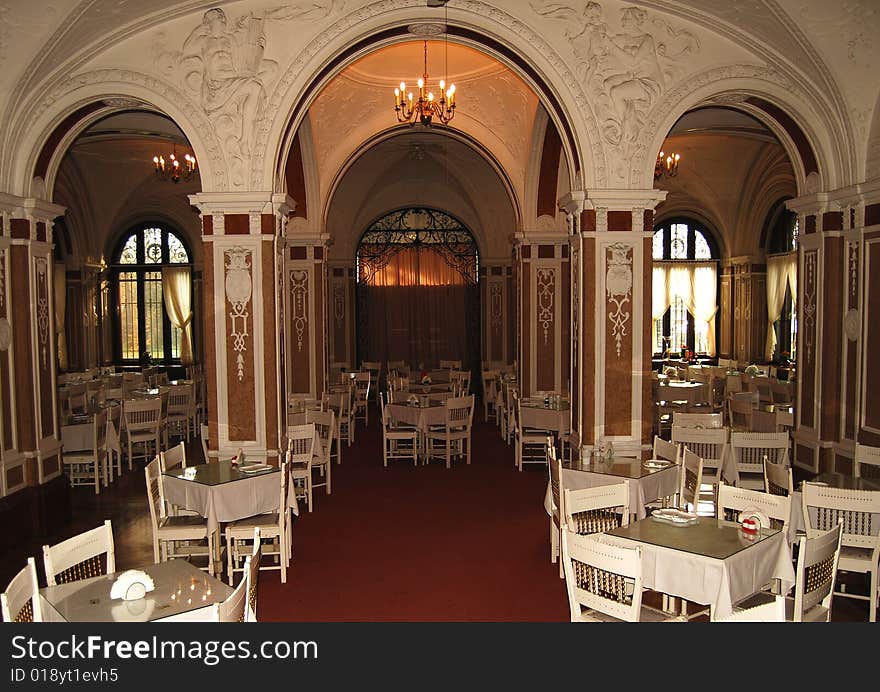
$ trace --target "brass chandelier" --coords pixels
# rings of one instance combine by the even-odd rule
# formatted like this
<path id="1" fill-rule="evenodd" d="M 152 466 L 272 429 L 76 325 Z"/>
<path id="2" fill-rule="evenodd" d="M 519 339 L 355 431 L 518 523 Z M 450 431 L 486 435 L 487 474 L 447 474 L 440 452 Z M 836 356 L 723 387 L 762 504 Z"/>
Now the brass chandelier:
<path id="1" fill-rule="evenodd" d="M 158 154 L 153 157 L 154 170 L 157 176 L 163 180 L 178 183 L 181 179 L 187 181 L 191 179 L 195 173 L 196 169 L 196 158 L 187 152 L 182 159 L 178 158 L 176 152 L 176 145 L 174 145 L 172 153 L 166 158 L 163 154 Z"/>
<path id="2" fill-rule="evenodd" d="M 414 125 L 417 121 L 426 126 L 431 126 L 435 120 L 445 125 L 453 119 L 455 112 L 455 95 L 456 87 L 451 83 L 447 89 L 444 79 L 439 81 L 439 100 L 435 100 L 434 93 L 427 90 L 428 77 L 427 66 L 427 41 L 424 41 L 424 66 L 423 75 L 418 81 L 418 99 L 414 103 L 414 96 L 413 92 L 406 93 L 406 84 L 402 81 L 398 88 L 394 88 L 395 100 L 395 111 L 399 122 Z"/>

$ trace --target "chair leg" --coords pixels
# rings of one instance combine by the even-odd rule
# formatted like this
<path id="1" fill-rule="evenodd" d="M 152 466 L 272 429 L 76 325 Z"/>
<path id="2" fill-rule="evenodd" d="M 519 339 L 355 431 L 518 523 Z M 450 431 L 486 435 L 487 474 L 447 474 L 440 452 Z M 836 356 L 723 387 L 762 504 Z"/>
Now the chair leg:
<path id="1" fill-rule="evenodd" d="M 235 539 L 231 537 L 227 534 L 226 538 L 227 558 L 227 566 L 228 578 L 230 586 L 234 586 L 234 581 L 233 577 L 234 573 L 234 566 L 235 562 L 233 557 L 235 546 Z M 213 556 L 209 559 L 213 560 Z"/>

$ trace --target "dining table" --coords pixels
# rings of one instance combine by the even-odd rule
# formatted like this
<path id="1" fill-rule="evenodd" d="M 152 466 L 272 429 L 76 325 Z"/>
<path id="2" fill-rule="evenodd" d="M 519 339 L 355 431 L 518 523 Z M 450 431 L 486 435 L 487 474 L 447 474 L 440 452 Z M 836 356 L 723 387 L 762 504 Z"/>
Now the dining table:
<path id="1" fill-rule="evenodd" d="M 709 390 L 706 383 L 671 379 L 659 384 L 657 396 L 659 400 L 672 401 L 681 401 L 685 402 L 689 405 L 705 402 L 708 398 Z"/>
<path id="2" fill-rule="evenodd" d="M 565 401 L 554 404 L 546 403 L 544 398 L 524 398 L 520 400 L 520 410 L 521 424 L 524 429 L 539 430 L 545 430 L 556 435 L 558 440 L 563 440 L 570 430 L 570 403 Z"/>
<path id="3" fill-rule="evenodd" d="M 162 475 L 165 500 L 174 505 L 193 511 L 206 518 L 209 532 L 217 531 L 221 523 L 229 522 L 279 510 L 280 468 L 267 464 L 235 464 L 230 460 L 219 460 L 213 462 L 174 469 Z M 298 516 L 299 510 L 295 493 L 289 492 L 286 507 Z"/>
<path id="4" fill-rule="evenodd" d="M 625 480 L 629 481 L 630 498 L 629 503 L 630 512 L 636 520 L 646 517 L 646 505 L 652 502 L 673 496 L 679 491 L 680 477 L 680 465 L 662 460 L 633 458 L 620 456 L 614 456 L 607 460 L 579 459 L 562 462 L 560 484 L 562 489 L 580 489 L 608 485 L 621 482 Z M 545 509 L 551 517 L 555 508 L 550 485 L 548 481 L 544 503 Z"/>
<path id="5" fill-rule="evenodd" d="M 651 516 L 598 535 L 598 540 L 625 547 L 640 547 L 643 586 L 662 594 L 709 606 L 711 621 L 731 615 L 736 604 L 761 590 L 777 578 L 784 594 L 796 583 L 791 550 L 785 531 L 761 528 L 755 535 L 745 532 L 740 524 L 711 517 L 697 517 L 689 524 L 676 524 Z"/>
<path id="6" fill-rule="evenodd" d="M 153 583 L 153 589 L 140 598 L 131 600 L 111 597 L 113 585 L 121 575 L 126 575 L 127 570 L 43 588 L 39 592 L 44 622 L 203 622 L 212 620 L 211 605 L 223 601 L 231 595 L 233 588 L 183 559 L 173 559 L 163 562 L 140 566 L 136 569 L 146 574 Z"/>
<path id="7" fill-rule="evenodd" d="M 106 435 L 109 444 L 118 446 L 118 437 L 119 433 L 112 419 L 112 409 L 120 404 L 114 401 L 109 401 L 101 405 L 92 405 L 85 412 L 70 415 L 64 418 L 64 422 L 59 427 L 62 448 L 65 452 L 91 450 L 94 443 L 93 419 L 95 414 L 103 410 L 107 411 L 108 421 Z M 105 456 L 104 467 L 101 471 L 103 483 L 105 487 L 113 480 L 109 463 L 109 457 Z"/>

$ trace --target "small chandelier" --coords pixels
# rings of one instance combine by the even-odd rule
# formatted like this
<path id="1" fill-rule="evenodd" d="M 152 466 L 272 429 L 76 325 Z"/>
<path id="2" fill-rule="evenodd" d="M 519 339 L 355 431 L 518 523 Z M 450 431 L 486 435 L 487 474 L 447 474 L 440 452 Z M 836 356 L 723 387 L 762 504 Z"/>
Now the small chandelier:
<path id="1" fill-rule="evenodd" d="M 406 85 L 403 81 L 394 91 L 395 97 L 395 111 L 399 123 L 408 122 L 413 126 L 417 120 L 423 125 L 431 126 L 434 118 L 446 126 L 453 118 L 455 111 L 455 84 L 450 84 L 447 90 L 444 79 L 439 81 L 440 96 L 439 101 L 435 101 L 433 92 L 426 92 L 428 78 L 427 67 L 427 41 L 424 41 L 424 68 L 423 75 L 418 81 L 418 99 L 414 104 L 412 92 L 406 93 Z"/>
<path id="2" fill-rule="evenodd" d="M 680 159 L 680 155 L 676 153 L 672 153 L 667 155 L 662 151 L 660 151 L 655 164 L 654 175 L 655 181 L 664 175 L 671 178 L 677 175 Z"/>
<path id="3" fill-rule="evenodd" d="M 182 179 L 186 182 L 192 178 L 196 170 L 196 158 L 187 152 L 182 160 L 177 157 L 176 152 L 176 145 L 174 145 L 172 153 L 166 158 L 161 154 L 154 156 L 153 161 L 155 173 L 162 180 L 178 183 Z"/>

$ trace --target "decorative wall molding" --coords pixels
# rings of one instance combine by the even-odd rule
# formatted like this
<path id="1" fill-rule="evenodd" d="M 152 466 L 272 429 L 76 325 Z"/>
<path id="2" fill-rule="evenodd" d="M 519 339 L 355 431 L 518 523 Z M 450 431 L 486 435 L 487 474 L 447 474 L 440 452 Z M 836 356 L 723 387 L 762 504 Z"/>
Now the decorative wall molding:
<path id="1" fill-rule="evenodd" d="M 48 286 L 48 260 L 44 257 L 36 257 L 34 261 L 36 273 L 36 299 L 38 338 L 40 353 L 40 359 L 43 371 L 48 368 L 49 336 L 49 309 Z"/>
<path id="2" fill-rule="evenodd" d="M 346 312 L 346 289 L 344 281 L 334 281 L 332 287 L 332 298 L 334 319 L 338 328 L 344 327 Z"/>
<path id="3" fill-rule="evenodd" d="M 813 349 L 816 337 L 816 324 L 817 258 L 817 252 L 804 252 L 804 283 L 803 298 L 804 334 L 803 343 L 805 355 L 805 360 L 809 363 L 813 363 Z"/>
<path id="4" fill-rule="evenodd" d="M 503 320 L 503 284 L 498 281 L 489 283 L 489 313 L 490 324 L 494 327 L 501 328 Z"/>
<path id="5" fill-rule="evenodd" d="M 552 267 L 541 267 L 536 269 L 536 286 L 535 293 L 537 300 L 537 317 L 543 331 L 544 344 L 547 345 L 549 341 L 549 331 L 554 322 L 554 307 L 556 287 L 556 269 Z"/>
<path id="6" fill-rule="evenodd" d="M 621 243 L 616 243 L 606 247 L 606 289 L 608 304 L 608 317 L 611 323 L 612 335 L 615 339 L 617 356 L 621 357 L 622 343 L 631 315 L 628 309 L 623 309 L 630 301 L 633 285 L 632 254 L 633 250 L 632 246 Z"/>
<path id="7" fill-rule="evenodd" d="M 243 381 L 244 371 L 244 358 L 243 353 L 247 350 L 248 326 L 249 313 L 248 307 L 252 294 L 251 262 L 252 251 L 247 248 L 237 246 L 225 251 L 226 264 L 225 289 L 226 297 L 231 304 L 229 315 L 231 322 L 229 335 L 233 337 L 233 349 L 237 354 L 236 359 L 238 381 Z"/>
<path id="8" fill-rule="evenodd" d="M 309 304 L 308 295 L 309 291 L 309 272 L 305 270 L 295 269 L 290 271 L 290 278 L 292 305 L 291 321 L 296 333 L 297 345 L 297 351 L 302 351 L 304 333 L 308 324 Z"/>

